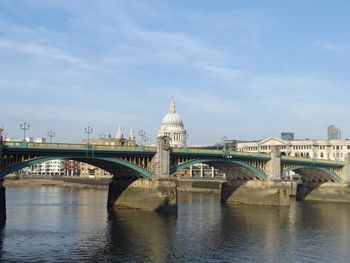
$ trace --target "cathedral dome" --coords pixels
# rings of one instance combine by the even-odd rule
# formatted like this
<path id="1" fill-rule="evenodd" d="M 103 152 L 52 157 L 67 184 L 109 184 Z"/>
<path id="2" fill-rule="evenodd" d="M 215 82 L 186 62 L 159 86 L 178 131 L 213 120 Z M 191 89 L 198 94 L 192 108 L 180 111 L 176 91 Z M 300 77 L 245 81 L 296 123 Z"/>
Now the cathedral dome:
<path id="1" fill-rule="evenodd" d="M 180 116 L 180 115 L 175 112 L 172 112 L 168 113 L 163 117 L 161 125 L 178 125 L 183 126 L 183 122 Z"/>
<path id="2" fill-rule="evenodd" d="M 169 137 L 170 137 L 170 145 L 176 147 L 180 146 L 184 146 L 186 143 L 186 130 L 184 129 L 184 125 L 182 119 L 179 114 L 176 113 L 174 100 L 173 97 L 171 99 L 170 112 L 165 115 L 162 120 L 161 125 L 161 126 L 158 132 L 158 136 L 165 135 Z"/>

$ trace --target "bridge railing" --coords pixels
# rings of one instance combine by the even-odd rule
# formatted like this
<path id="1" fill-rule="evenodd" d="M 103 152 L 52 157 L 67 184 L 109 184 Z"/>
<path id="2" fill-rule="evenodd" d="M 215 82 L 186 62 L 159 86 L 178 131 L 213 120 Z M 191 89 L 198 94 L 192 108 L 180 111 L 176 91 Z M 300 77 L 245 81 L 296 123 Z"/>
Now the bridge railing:
<path id="1" fill-rule="evenodd" d="M 107 145 L 85 144 L 62 143 L 41 143 L 31 142 L 27 143 L 27 142 L 23 143 L 22 141 L 18 141 L 14 142 L 5 142 L 4 145 L 8 147 L 22 148 L 51 149 L 70 149 L 75 150 L 73 149 L 82 150 L 88 149 L 91 150 L 110 150 L 131 151 L 156 151 L 156 147 L 148 146 L 129 146 L 111 145 Z"/>
<path id="2" fill-rule="evenodd" d="M 282 156 L 282 161 L 291 161 L 291 162 L 295 161 L 310 162 L 310 163 L 314 162 L 328 164 L 336 164 L 343 165 L 344 163 L 344 162 L 332 160 L 319 159 L 311 158 L 294 157 L 288 156 Z"/>
<path id="3" fill-rule="evenodd" d="M 227 155 L 250 156 L 269 157 L 270 155 L 271 154 L 257 153 L 246 152 L 236 151 L 224 151 L 221 149 L 212 149 L 196 148 L 192 148 L 189 147 L 185 148 L 173 148 L 172 151 L 175 152 L 182 153 L 180 152 L 197 153 L 211 153 L 219 155 Z"/>

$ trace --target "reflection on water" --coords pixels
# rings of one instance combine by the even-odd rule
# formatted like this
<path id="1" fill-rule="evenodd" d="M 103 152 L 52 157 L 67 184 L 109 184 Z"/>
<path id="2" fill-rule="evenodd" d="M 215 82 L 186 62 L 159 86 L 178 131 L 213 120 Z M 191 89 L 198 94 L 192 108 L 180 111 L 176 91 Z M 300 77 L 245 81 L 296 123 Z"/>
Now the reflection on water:
<path id="1" fill-rule="evenodd" d="M 8 222 L 0 234 L 1 261 L 10 262 L 24 261 L 29 262 L 82 262 L 87 261 L 110 262 L 282 262 L 350 262 L 350 236 L 349 229 L 350 207 L 346 204 L 320 203 L 305 202 L 292 204 L 291 208 L 235 205 L 221 205 L 219 196 L 214 194 L 187 193 L 179 194 L 179 208 L 178 215 L 161 214 L 136 210 L 113 209 L 107 210 L 106 205 L 107 192 L 103 190 L 58 188 L 54 187 L 7 187 L 7 206 Z"/>

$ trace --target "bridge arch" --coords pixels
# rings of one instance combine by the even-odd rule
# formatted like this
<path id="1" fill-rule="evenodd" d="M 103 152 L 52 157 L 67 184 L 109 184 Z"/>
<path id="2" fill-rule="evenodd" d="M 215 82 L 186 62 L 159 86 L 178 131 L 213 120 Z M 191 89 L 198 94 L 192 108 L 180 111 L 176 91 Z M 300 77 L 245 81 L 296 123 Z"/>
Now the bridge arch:
<path id="1" fill-rule="evenodd" d="M 283 170 L 283 174 L 286 175 L 287 173 L 292 171 L 302 176 L 303 180 L 310 181 L 330 181 L 339 182 L 343 179 L 334 172 L 326 168 L 320 167 L 313 167 L 300 165 L 296 165 L 291 167 L 290 167 Z"/>
<path id="2" fill-rule="evenodd" d="M 49 156 L 47 157 L 40 157 L 24 161 L 10 166 L 2 169 L 0 175 L 0 179 L 9 174 L 22 169 L 33 165 L 42 163 L 47 161 L 56 160 L 74 160 L 90 164 L 97 167 L 107 171 L 112 174 L 117 178 L 126 178 L 130 179 L 145 178 L 151 179 L 153 175 L 149 171 L 139 166 L 125 160 L 117 158 L 111 158 L 89 157 L 82 156 L 80 157 L 67 157 Z"/>
<path id="3" fill-rule="evenodd" d="M 202 163 L 207 164 L 225 173 L 229 177 L 236 179 L 244 179 L 249 180 L 254 179 L 266 181 L 267 180 L 267 176 L 265 172 L 243 161 L 234 160 L 216 159 L 211 159 L 195 159 L 181 164 L 170 169 L 170 174 L 173 174 L 184 169 L 188 168 L 192 165 Z"/>

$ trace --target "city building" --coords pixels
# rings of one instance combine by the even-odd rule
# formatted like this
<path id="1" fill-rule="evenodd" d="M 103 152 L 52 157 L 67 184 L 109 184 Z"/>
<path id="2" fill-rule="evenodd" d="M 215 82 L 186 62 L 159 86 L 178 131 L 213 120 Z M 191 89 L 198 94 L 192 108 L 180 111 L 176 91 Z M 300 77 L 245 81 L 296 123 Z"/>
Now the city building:
<path id="1" fill-rule="evenodd" d="M 128 138 L 124 138 L 124 135 L 120 126 L 118 126 L 116 134 L 115 138 L 114 136 L 113 138 L 111 134 L 108 135 L 108 137 L 101 136 L 98 138 L 94 138 L 84 139 L 80 142 L 83 144 L 87 144 L 88 143 L 92 145 L 105 145 L 126 146 L 137 146 L 135 134 L 133 128 L 130 129 L 129 136 Z"/>
<path id="2" fill-rule="evenodd" d="M 160 128 L 158 131 L 158 136 L 162 136 L 166 135 L 166 136 L 170 137 L 170 145 L 173 147 L 182 147 L 186 145 L 187 143 L 187 133 L 185 129 L 184 130 L 184 125 L 182 119 L 178 113 L 176 113 L 175 103 L 173 97 L 171 97 L 170 112 L 165 115 L 162 120 Z"/>
<path id="3" fill-rule="evenodd" d="M 80 176 L 81 164 L 79 161 L 71 160 L 66 160 L 65 163 L 65 175 L 68 176 Z"/>
<path id="4" fill-rule="evenodd" d="M 65 161 L 63 160 L 52 160 L 50 161 L 49 161 L 37 164 L 24 168 L 18 172 L 18 174 L 23 175 L 31 175 L 52 176 L 64 176 L 65 174 Z"/>
<path id="5" fill-rule="evenodd" d="M 281 135 L 281 139 L 284 140 L 294 140 L 294 133 L 292 132 L 282 132 Z"/>
<path id="6" fill-rule="evenodd" d="M 272 146 L 279 146 L 281 150 L 282 155 L 297 157 L 322 159 L 329 160 L 336 160 L 343 161 L 348 153 L 350 153 L 350 140 L 313 140 L 309 139 L 301 140 L 284 140 L 274 137 L 269 137 L 260 141 L 256 141 L 240 142 L 237 143 L 237 150 L 245 152 L 253 152 L 270 153 Z"/>
<path id="7" fill-rule="evenodd" d="M 341 130 L 334 125 L 330 125 L 327 130 L 328 132 L 328 140 L 340 140 L 341 138 Z"/>

